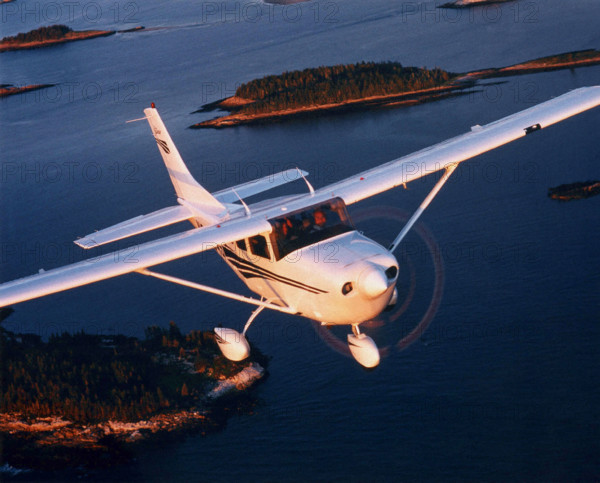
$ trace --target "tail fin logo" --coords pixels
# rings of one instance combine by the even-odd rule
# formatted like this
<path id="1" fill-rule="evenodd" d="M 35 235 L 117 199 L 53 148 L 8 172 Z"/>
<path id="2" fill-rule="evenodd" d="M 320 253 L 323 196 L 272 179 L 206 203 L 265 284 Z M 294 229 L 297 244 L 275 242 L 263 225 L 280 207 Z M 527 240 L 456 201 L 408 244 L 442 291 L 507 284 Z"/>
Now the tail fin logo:
<path id="1" fill-rule="evenodd" d="M 155 139 L 158 145 L 166 154 L 170 154 L 170 150 L 166 142 L 160 139 L 156 138 Z"/>

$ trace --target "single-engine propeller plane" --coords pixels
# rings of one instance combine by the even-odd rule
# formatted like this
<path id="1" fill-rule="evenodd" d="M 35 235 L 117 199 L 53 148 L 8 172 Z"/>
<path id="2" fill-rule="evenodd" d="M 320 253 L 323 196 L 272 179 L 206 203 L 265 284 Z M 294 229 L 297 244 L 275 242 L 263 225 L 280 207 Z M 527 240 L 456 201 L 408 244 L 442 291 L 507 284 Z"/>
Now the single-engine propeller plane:
<path id="1" fill-rule="evenodd" d="M 241 333 L 229 328 L 214 328 L 221 352 L 230 360 L 243 360 L 249 355 L 250 349 L 245 334 L 257 315 L 265 308 L 316 320 L 324 325 L 349 325 L 353 329 L 347 338 L 351 354 L 362 365 L 369 368 L 379 365 L 380 355 L 374 341 L 358 329 L 362 323 L 371 320 L 397 301 L 396 284 L 399 268 L 394 252 L 404 237 L 443 186 L 459 163 L 599 105 L 600 101 L 600 86 L 580 88 L 487 125 L 471 127 L 470 132 L 315 190 L 306 178 L 307 173 L 298 169 L 286 171 L 210 194 L 195 180 L 184 163 L 154 105 L 144 112 L 177 195 L 177 205 L 131 219 L 76 240 L 76 244 L 86 250 L 182 221 L 190 221 L 193 227 L 187 231 L 135 246 L 133 257 L 120 257 L 111 253 L 9 282 L 0 285 L 0 306 L 6 306 L 132 272 L 154 277 L 250 304 L 256 306 Z M 346 206 L 437 171 L 445 172 L 390 246 L 386 248 L 358 232 L 349 217 Z M 258 298 L 245 296 L 149 270 L 152 266 L 214 248 L 229 266 Z M 249 204 L 243 199 L 300 178 L 306 182 L 308 192 Z M 320 248 L 324 254 L 335 249 L 335 264 L 327 263 L 326 257 L 313 257 L 314 250 Z"/>

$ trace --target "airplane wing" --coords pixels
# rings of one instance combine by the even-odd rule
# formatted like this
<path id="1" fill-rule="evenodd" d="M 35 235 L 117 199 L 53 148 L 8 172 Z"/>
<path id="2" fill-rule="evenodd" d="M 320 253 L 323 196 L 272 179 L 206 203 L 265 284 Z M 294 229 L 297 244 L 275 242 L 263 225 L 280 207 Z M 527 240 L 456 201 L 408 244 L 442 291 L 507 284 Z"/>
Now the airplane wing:
<path id="1" fill-rule="evenodd" d="M 319 189 L 317 193 L 328 193 L 332 196 L 339 196 L 348 204 L 354 203 L 369 197 L 461 162 L 525 136 L 587 110 L 600 105 L 600 86 L 579 88 L 553 99 L 486 125 L 472 127 L 470 132 L 384 164 L 323 188 Z"/>
<path id="2" fill-rule="evenodd" d="M 584 111 L 600 105 L 600 86 L 577 89 L 551 100 L 484 126 L 474 126 L 469 133 L 459 136 L 322 188 L 304 198 L 307 203 L 314 203 L 313 199 L 340 196 L 348 205 L 461 162 L 532 133 Z M 272 228 L 268 221 L 260 216 L 247 216 L 192 230 L 74 264 L 44 272 L 0 285 L 0 307 L 43 296 L 149 267 L 214 248 L 218 245 L 253 236 L 259 233 L 270 232 Z M 177 206 L 117 225 L 97 234 L 78 241 L 84 247 L 94 241 L 108 242 L 181 220 L 189 215 Z M 178 184 L 185 166 L 179 156 L 174 162 L 170 156 L 176 152 L 169 137 L 169 143 L 161 138 L 158 143 L 168 168 Z M 238 186 L 240 196 L 254 194 L 273 186 L 273 180 L 263 179 Z M 187 186 L 195 187 L 190 194 L 199 196 L 200 201 L 213 201 L 211 206 L 224 207 L 218 199 L 198 188 L 186 169 Z M 237 200 L 237 194 L 231 190 L 224 190 L 218 194 L 225 202 Z M 278 185 L 290 180 L 285 171 L 274 183 Z M 152 124 L 159 115 L 152 110 L 145 110 Z M 153 133 L 166 131 L 162 122 L 159 127 L 153 126 Z"/>
<path id="3" fill-rule="evenodd" d="M 264 219 L 258 217 L 236 219 L 208 227 L 194 229 L 157 240 L 62 267 L 46 271 L 41 271 L 37 274 L 0 285 L 0 307 L 39 297 L 121 275 L 155 265 L 215 248 L 219 245 L 262 233 L 271 231 L 271 225 Z"/>

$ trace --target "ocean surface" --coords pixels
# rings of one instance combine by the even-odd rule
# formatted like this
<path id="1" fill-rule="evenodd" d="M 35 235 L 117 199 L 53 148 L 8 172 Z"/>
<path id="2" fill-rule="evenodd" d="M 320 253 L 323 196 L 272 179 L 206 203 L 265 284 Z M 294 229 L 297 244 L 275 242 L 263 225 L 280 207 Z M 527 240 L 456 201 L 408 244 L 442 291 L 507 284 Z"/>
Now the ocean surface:
<path id="1" fill-rule="evenodd" d="M 381 366 L 367 373 L 343 351 L 346 328 L 320 332 L 310 321 L 264 311 L 249 330 L 250 341 L 271 357 L 269 378 L 256 389 L 257 404 L 252 413 L 233 416 L 222 431 L 206 436 L 193 436 L 147 448 L 132 464 L 85 475 L 97 481 L 596 481 L 600 476 L 600 326 L 599 197 L 564 204 L 547 198 L 549 186 L 600 178 L 599 108 L 461 165 L 400 248 L 399 306 L 365 329 L 383 350 Z M 434 2 L 324 1 L 275 6 L 260 2 L 114 1 L 19 0 L 2 6 L 1 37 L 62 22 L 76 29 L 126 29 L 142 24 L 146 30 L 50 48 L 0 54 L 0 82 L 21 85 L 52 82 L 52 88 L 0 100 L 1 183 L 0 196 L 1 282 L 83 259 L 84 255 L 71 241 L 97 229 L 174 204 L 173 190 L 146 122 L 125 123 L 143 116 L 142 110 L 154 101 L 192 174 L 209 190 L 217 190 L 296 165 L 310 172 L 309 180 L 317 188 L 582 86 L 600 84 L 600 66 L 509 78 L 484 84 L 467 95 L 408 108 L 372 111 L 221 130 L 191 130 L 186 127 L 216 115 L 191 113 L 202 105 L 233 94 L 239 83 L 288 70 L 366 60 L 387 60 L 460 72 L 487 67 L 498 67 L 556 53 L 600 47 L 600 5 L 597 1 L 525 0 L 469 10 L 440 10 Z M 9 330 L 49 335 L 67 330 L 142 336 L 145 327 L 175 321 L 183 331 L 223 325 L 241 329 L 252 308 L 206 294 L 133 274 L 14 306 L 16 311 L 4 324 Z M 359 230 L 387 245 L 435 183 L 436 175 L 349 207 Z M 165 265 L 168 273 L 249 294 L 216 254 L 209 253 Z M 0 477 L 17 480 L 61 480 L 79 475 L 22 473 L 15 476 L 6 469 Z M 181 226 L 159 231 L 161 236 L 187 227 Z M 307 190 L 302 183 L 285 189 Z"/>

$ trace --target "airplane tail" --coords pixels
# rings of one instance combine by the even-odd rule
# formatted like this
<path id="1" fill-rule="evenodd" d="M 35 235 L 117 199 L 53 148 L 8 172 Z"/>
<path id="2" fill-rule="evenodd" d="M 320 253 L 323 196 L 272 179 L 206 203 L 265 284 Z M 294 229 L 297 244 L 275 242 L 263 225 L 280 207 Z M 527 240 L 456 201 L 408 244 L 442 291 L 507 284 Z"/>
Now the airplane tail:
<path id="1" fill-rule="evenodd" d="M 198 183 L 192 176 L 180 155 L 167 130 L 158 113 L 157 109 L 153 106 L 144 110 L 146 116 L 159 149 L 178 197 L 185 202 L 189 203 L 194 208 L 207 216 L 207 221 L 215 223 L 225 214 L 227 210 L 225 206 Z"/>

